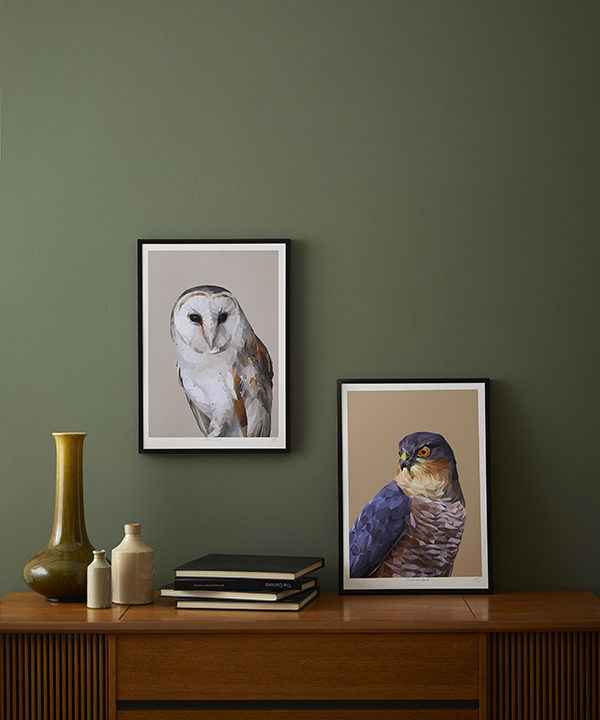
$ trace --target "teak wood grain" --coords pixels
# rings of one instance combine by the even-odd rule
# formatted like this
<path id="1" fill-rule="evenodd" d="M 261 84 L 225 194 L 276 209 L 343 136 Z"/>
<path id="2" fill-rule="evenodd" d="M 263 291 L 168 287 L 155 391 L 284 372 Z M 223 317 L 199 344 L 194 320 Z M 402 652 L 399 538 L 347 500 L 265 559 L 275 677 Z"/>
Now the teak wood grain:
<path id="1" fill-rule="evenodd" d="M 11 592 L 0 600 L 0 632 L 95 632 L 132 633 L 241 632 L 267 633 L 281 630 L 289 633 L 322 630 L 341 632 L 488 632 L 526 629 L 530 631 L 561 630 L 597 630 L 600 626 L 600 599 L 594 593 L 585 591 L 495 593 L 491 595 L 377 596 L 342 596 L 326 591 L 301 612 L 176 610 L 173 600 L 155 596 L 155 604 L 142 606 L 113 606 L 107 609 L 91 610 L 82 603 L 51 603 L 32 592 Z"/>
<path id="2" fill-rule="evenodd" d="M 461 596 L 342 596 L 327 592 L 319 594 L 318 598 L 300 612 L 265 611 L 177 610 L 172 599 L 156 597 L 153 605 L 131 607 L 119 623 L 121 632 L 181 633 L 192 632 L 232 632 L 249 631 L 255 633 L 267 633 L 281 631 L 288 633 L 319 631 L 334 633 L 356 632 L 385 633 L 394 630 L 415 632 L 448 631 L 474 631 L 475 618 Z"/>
<path id="3" fill-rule="evenodd" d="M 473 634 L 445 634 L 333 635 L 312 633 L 300 635 L 273 634 L 269 635 L 145 635 L 136 636 L 122 635 L 117 638 L 118 672 L 118 700 L 288 700 L 329 700 L 474 699 L 479 695 L 478 636 Z"/>
<path id="4" fill-rule="evenodd" d="M 273 720 L 299 720 L 310 716 L 317 720 L 398 720 L 418 717 L 422 720 L 530 720 L 597 720 L 600 716 L 598 687 L 599 665 L 600 598 L 589 592 L 526 592 L 473 596 L 342 596 L 326 592 L 302 612 L 177 611 L 172 600 L 158 599 L 153 605 L 89 610 L 83 603 L 53 604 L 32 593 L 11 593 L 0 600 L 0 720 L 24 720 L 32 717 L 59 720 L 86 720 L 95 713 L 110 720 L 253 720 L 267 716 Z"/>
<path id="5" fill-rule="evenodd" d="M 343 720 L 479 720 L 481 714 L 476 710 L 338 710 L 312 710 L 308 712 L 304 710 L 262 710 L 212 710 L 157 710 L 128 710 L 118 711 L 117 720 Z"/>
<path id="6" fill-rule="evenodd" d="M 482 624 L 487 631 L 497 630 L 501 631 L 525 629 L 531 631 L 597 630 L 600 624 L 600 604 L 598 596 L 589 591 L 561 591 L 545 592 L 530 592 L 497 593 L 490 595 L 465 596 L 465 601 L 478 623 Z"/>
<path id="7" fill-rule="evenodd" d="M 12 592 L 0 599 L 0 632 L 89 632 L 94 633 L 114 630 L 122 616 L 126 613 L 128 606 L 114 605 L 110 608 L 102 609 L 88 609 L 85 603 L 56 603 L 48 601 L 43 597 L 32 592 Z"/>

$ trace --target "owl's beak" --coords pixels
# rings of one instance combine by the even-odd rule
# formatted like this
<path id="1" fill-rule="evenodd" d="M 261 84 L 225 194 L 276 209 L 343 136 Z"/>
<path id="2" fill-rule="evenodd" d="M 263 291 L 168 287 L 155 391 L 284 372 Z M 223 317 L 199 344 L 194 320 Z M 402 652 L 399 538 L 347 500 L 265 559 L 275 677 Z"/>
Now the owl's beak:
<path id="1" fill-rule="evenodd" d="M 202 327 L 202 333 L 207 344 L 209 348 L 209 350 L 213 350 L 214 341 L 215 337 L 215 329 L 210 327 Z"/>

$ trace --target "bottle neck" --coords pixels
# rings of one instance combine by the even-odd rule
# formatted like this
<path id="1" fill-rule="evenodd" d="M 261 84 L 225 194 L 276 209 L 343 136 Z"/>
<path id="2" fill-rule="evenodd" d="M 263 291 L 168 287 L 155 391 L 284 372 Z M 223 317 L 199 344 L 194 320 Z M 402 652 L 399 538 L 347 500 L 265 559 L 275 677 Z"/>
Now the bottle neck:
<path id="1" fill-rule="evenodd" d="M 85 526 L 83 499 L 83 442 L 85 437 L 85 433 L 54 433 L 56 445 L 56 482 L 55 507 L 53 527 L 50 541 L 51 545 L 71 546 L 89 543 Z"/>

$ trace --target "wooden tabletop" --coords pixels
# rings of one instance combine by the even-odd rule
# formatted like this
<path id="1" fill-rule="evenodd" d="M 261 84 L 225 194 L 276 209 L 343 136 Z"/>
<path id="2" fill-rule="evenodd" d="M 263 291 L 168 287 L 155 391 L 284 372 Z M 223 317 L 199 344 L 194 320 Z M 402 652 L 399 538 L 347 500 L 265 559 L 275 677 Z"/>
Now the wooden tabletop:
<path id="1" fill-rule="evenodd" d="M 89 610 L 84 602 L 70 602 L 60 603 L 47 601 L 44 597 L 32 592 L 12 592 L 0 599 L 0 632 L 112 632 L 123 614 L 127 611 L 128 606 L 114 605 L 110 608 L 99 610 Z"/>
<path id="2" fill-rule="evenodd" d="M 197 633 L 260 632 L 325 632 L 329 633 L 376 632 L 471 632 L 526 631 L 583 631 L 600 630 L 600 598 L 590 591 L 550 591 L 546 592 L 504 592 L 487 595 L 377 595 L 341 596 L 333 592 L 324 592 L 312 603 L 300 612 L 276 611 L 177 610 L 173 599 L 160 598 L 157 593 L 153 605 L 135 606 L 114 605 L 104 610 L 89 610 L 84 603 L 51 603 L 33 592 L 13 592 L 0 599 L 0 632 Z"/>

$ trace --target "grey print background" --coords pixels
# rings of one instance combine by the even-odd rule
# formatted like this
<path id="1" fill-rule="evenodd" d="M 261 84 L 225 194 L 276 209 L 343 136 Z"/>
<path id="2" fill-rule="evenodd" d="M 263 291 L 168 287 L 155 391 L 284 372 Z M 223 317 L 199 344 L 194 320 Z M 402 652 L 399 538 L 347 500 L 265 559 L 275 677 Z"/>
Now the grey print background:
<path id="1" fill-rule="evenodd" d="M 237 298 L 249 322 L 270 353 L 273 364 L 273 406 L 271 418 L 271 436 L 277 437 L 279 424 L 278 399 L 279 358 L 278 347 L 278 324 L 279 318 L 277 272 L 278 255 L 276 251 L 238 250 L 192 250 L 156 251 L 149 252 L 148 269 L 148 362 L 149 394 L 148 398 L 149 430 L 150 437 L 200 437 L 199 430 L 177 378 L 176 356 L 170 333 L 170 313 L 176 299 L 184 290 L 197 285 L 208 284 L 219 285 L 231 291 Z"/>

